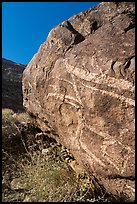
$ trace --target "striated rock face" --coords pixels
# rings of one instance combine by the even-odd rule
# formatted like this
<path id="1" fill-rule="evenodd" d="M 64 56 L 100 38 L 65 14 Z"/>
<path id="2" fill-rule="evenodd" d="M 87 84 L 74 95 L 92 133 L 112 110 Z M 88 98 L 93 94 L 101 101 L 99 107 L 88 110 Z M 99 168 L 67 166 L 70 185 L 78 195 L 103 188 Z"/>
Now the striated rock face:
<path id="1" fill-rule="evenodd" d="M 26 65 L 21 64 L 13 62 L 9 60 L 2 58 L 2 108 L 10 108 L 14 110 L 16 112 L 25 110 L 24 109 L 22 103 L 23 99 L 22 94 L 22 75 L 24 68 L 25 70 Z"/>
<path id="2" fill-rule="evenodd" d="M 56 138 L 69 149 L 81 166 L 91 173 L 99 184 L 105 188 L 107 192 L 111 192 L 113 195 L 124 196 L 129 200 L 134 200 L 135 188 L 134 189 L 135 171 L 135 162 L 134 109 L 134 85 L 135 63 L 135 7 L 133 2 L 103 2 L 97 6 L 72 17 L 52 29 L 48 36 L 46 41 L 40 47 L 38 51 L 28 65 L 23 74 L 23 84 L 24 106 L 33 116 L 38 126 L 44 131 L 52 131 Z"/>

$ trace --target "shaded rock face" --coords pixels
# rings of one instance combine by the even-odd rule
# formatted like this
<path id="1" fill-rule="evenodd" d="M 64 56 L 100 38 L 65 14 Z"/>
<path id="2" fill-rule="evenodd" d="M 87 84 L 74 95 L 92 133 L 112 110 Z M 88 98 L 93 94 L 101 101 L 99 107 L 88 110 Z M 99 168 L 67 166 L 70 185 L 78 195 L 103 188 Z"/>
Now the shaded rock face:
<path id="1" fill-rule="evenodd" d="M 33 116 L 38 126 L 44 131 L 54 131 L 55 137 L 69 149 L 81 166 L 91 173 L 101 186 L 105 188 L 107 192 L 120 196 L 125 196 L 129 200 L 134 200 L 135 160 L 134 111 L 134 84 L 135 62 L 135 7 L 133 2 L 121 2 L 117 3 L 109 2 L 103 2 L 97 6 L 72 17 L 52 29 L 48 36 L 46 41 L 40 47 L 38 51 L 28 65 L 23 74 L 23 84 L 24 106 Z"/>
<path id="2" fill-rule="evenodd" d="M 15 111 L 23 111 L 24 109 L 22 103 L 23 105 L 22 87 L 22 74 L 26 66 L 26 65 L 21 64 L 13 62 L 9 60 L 2 58 L 2 108 L 10 108 L 14 110 Z"/>

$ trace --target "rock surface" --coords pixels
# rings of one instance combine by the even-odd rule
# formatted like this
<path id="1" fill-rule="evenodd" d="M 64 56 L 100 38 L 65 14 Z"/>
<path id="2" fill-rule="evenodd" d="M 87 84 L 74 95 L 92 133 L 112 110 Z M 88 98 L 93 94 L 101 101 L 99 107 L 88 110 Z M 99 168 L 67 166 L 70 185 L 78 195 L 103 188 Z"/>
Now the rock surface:
<path id="1" fill-rule="evenodd" d="M 63 22 L 51 30 L 46 41 L 40 47 L 38 51 L 28 65 L 23 74 L 23 102 L 26 109 L 33 117 L 37 125 L 44 131 L 52 131 L 56 139 L 69 149 L 81 166 L 91 173 L 99 185 L 114 195 L 122 197 L 127 197 L 128 200 L 134 200 L 135 192 L 135 166 L 134 105 L 134 84 L 135 62 L 135 9 L 134 2 L 103 2 L 97 6 L 80 13 Z"/>
<path id="2" fill-rule="evenodd" d="M 23 111 L 24 109 L 22 104 L 23 100 L 22 93 L 22 75 L 24 68 L 25 70 L 26 65 L 21 64 L 13 62 L 9 60 L 2 58 L 2 108 L 10 108 L 14 110 L 15 111 Z"/>

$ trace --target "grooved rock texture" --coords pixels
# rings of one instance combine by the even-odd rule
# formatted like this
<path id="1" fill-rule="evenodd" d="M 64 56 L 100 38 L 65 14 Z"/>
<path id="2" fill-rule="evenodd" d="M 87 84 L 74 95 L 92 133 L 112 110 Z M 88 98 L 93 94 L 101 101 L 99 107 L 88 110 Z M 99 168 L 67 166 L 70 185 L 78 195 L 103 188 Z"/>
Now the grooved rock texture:
<path id="1" fill-rule="evenodd" d="M 69 149 L 81 166 L 91 173 L 96 179 L 97 183 L 109 192 L 116 196 L 125 197 L 129 200 L 134 200 L 135 188 L 134 189 L 135 171 L 135 160 L 134 111 L 134 85 L 135 63 L 135 7 L 133 2 L 103 2 L 97 6 L 80 13 L 63 22 L 51 30 L 46 41 L 40 47 L 38 51 L 28 65 L 23 74 L 23 84 L 24 106 L 31 115 L 33 115 L 37 125 L 44 131 L 53 131 L 54 136 Z"/>
<path id="2" fill-rule="evenodd" d="M 12 109 L 16 112 L 23 111 L 24 109 L 22 104 L 23 100 L 22 91 L 22 75 L 24 68 L 25 70 L 26 65 L 21 64 L 13 62 L 13 61 L 2 58 L 2 108 L 8 108 Z"/>

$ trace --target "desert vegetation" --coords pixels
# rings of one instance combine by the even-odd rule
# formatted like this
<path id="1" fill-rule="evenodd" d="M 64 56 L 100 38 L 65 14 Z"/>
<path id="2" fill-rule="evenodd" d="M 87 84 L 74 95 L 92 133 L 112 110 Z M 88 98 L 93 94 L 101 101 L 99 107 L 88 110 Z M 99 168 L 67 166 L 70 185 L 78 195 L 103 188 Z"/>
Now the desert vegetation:
<path id="1" fill-rule="evenodd" d="M 62 145 L 57 143 L 54 139 L 50 138 L 46 134 L 44 142 L 36 137 L 37 134 L 42 134 L 40 129 L 34 126 L 31 118 L 26 112 L 16 113 L 12 109 L 6 108 L 2 110 L 2 177 L 2 201 L 5 202 L 57 202 L 76 201 L 83 202 L 81 201 L 98 202 L 108 202 L 108 197 L 102 196 L 98 194 L 91 180 L 87 179 L 86 175 L 81 175 L 78 179 L 76 174 L 65 161 L 61 155 L 61 151 Z"/>
<path id="2" fill-rule="evenodd" d="M 94 190 L 92 186 L 82 183 L 82 180 L 77 179 L 74 171 L 62 160 L 60 151 L 61 145 L 56 146 L 56 148 L 52 148 L 53 144 L 57 142 L 52 139 L 48 138 L 45 143 L 47 148 L 47 152 L 43 153 L 42 149 L 42 145 L 40 141 L 36 141 L 35 135 L 41 131 L 34 126 L 28 114 L 24 112 L 22 113 L 16 113 L 11 109 L 6 108 L 2 110 L 2 173 L 2 200 L 4 201 L 11 202 L 16 201 L 20 202 L 24 201 L 37 202 L 44 201 L 42 202 L 55 201 L 84 201 L 90 199 L 94 199 Z"/>

